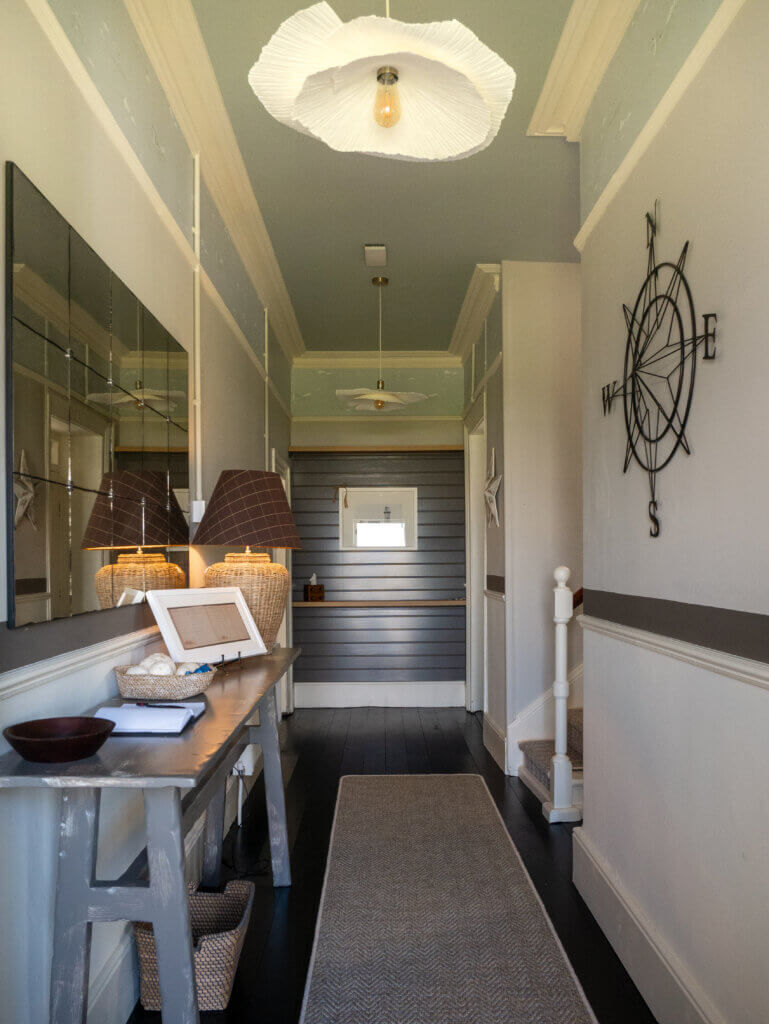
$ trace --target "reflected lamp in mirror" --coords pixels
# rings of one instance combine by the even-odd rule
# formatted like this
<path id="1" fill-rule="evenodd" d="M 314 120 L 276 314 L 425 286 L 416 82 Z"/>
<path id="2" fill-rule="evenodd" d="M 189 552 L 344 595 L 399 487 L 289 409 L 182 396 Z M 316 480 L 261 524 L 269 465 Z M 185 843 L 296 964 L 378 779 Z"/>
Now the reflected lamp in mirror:
<path id="1" fill-rule="evenodd" d="M 163 551 L 147 551 L 146 548 L 164 548 L 189 545 L 188 528 L 180 507 L 164 473 L 156 471 L 123 471 L 104 474 L 81 545 L 83 550 L 106 550 L 137 549 L 118 554 L 116 562 L 105 565 L 95 574 L 95 585 L 101 608 L 111 608 L 121 603 L 121 597 L 127 590 L 143 592 L 152 589 L 177 589 L 186 587 L 185 574 L 181 567 L 167 560 Z"/>
<path id="2" fill-rule="evenodd" d="M 221 473 L 194 538 L 193 545 L 234 545 L 246 548 L 244 553 L 231 552 L 225 555 L 225 561 L 211 565 L 205 570 L 205 587 L 240 587 L 268 651 L 272 649 L 284 615 L 290 583 L 289 571 L 283 566 L 272 562 L 268 553 L 251 551 L 251 547 L 295 549 L 302 547 L 279 473 L 253 470 L 228 470 Z"/>

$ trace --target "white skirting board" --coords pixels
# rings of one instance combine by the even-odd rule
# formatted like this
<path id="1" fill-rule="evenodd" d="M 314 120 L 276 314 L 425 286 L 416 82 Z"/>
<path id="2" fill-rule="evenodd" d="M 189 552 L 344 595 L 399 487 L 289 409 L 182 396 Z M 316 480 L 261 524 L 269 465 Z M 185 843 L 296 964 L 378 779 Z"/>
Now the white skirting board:
<path id="1" fill-rule="evenodd" d="M 294 682 L 295 708 L 399 707 L 465 707 L 465 680 L 459 681 L 369 682 Z"/>
<path id="2" fill-rule="evenodd" d="M 554 721 L 555 717 L 552 686 L 509 722 L 507 733 L 507 758 L 505 770 L 507 774 L 517 776 L 524 760 L 518 745 L 519 741 L 535 739 L 552 739 L 554 735 Z M 582 692 L 583 666 L 581 663 L 569 672 L 568 677 L 570 686 L 569 707 L 582 707 Z"/>
<path id="3" fill-rule="evenodd" d="M 583 827 L 573 831 L 573 882 L 647 1003 L 660 1024 L 728 1024 L 675 953 L 656 931 L 653 925 L 624 888 L 595 847 Z"/>
<path id="4" fill-rule="evenodd" d="M 484 713 L 483 722 L 483 741 L 484 745 L 500 768 L 505 772 L 505 736 L 503 731 Z"/>

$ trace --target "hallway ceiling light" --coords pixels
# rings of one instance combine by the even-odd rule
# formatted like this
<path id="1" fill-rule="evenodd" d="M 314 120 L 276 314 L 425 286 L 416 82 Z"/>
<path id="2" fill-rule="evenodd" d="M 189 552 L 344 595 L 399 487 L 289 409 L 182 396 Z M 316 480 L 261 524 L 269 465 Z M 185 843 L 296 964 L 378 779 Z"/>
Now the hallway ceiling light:
<path id="1" fill-rule="evenodd" d="M 249 84 L 268 112 L 280 122 L 320 140 L 339 152 L 359 152 L 396 159 L 434 161 L 461 159 L 483 150 L 496 137 L 512 95 L 516 78 L 514 70 L 458 20 L 411 24 L 389 18 L 389 0 L 385 2 L 387 17 L 365 16 L 343 23 L 326 1 L 317 3 L 285 20 L 263 49 L 249 74 Z"/>
<path id="2" fill-rule="evenodd" d="M 425 394 L 413 392 L 393 392 L 385 390 L 382 372 L 382 290 L 389 282 L 388 277 L 376 276 L 371 282 L 378 290 L 379 329 L 378 333 L 379 343 L 379 378 L 375 388 L 341 389 L 336 390 L 336 396 L 346 401 L 349 407 L 359 411 L 390 411 L 427 399 Z"/>

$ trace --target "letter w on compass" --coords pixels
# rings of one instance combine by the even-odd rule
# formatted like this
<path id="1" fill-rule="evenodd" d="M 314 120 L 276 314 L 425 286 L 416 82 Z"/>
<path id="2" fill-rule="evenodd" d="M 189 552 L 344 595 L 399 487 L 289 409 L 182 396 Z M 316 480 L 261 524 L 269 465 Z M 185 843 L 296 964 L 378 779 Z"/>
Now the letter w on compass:
<path id="1" fill-rule="evenodd" d="M 686 428 L 693 398 L 697 349 L 702 346 L 704 360 L 715 358 L 716 314 L 704 315 L 704 330 L 698 334 L 692 293 L 683 273 L 690 244 L 686 242 L 677 263 L 655 262 L 656 219 L 646 213 L 648 260 L 647 273 L 633 308 L 622 305 L 627 330 L 623 379 L 603 386 L 601 396 L 604 415 L 609 414 L 616 399 L 622 398 L 627 439 L 623 471 L 627 472 L 634 460 L 648 474 L 650 489 L 649 515 L 652 525 L 649 534 L 659 536 L 659 519 L 657 510 L 656 475 L 669 464 L 679 448 L 691 454 Z"/>

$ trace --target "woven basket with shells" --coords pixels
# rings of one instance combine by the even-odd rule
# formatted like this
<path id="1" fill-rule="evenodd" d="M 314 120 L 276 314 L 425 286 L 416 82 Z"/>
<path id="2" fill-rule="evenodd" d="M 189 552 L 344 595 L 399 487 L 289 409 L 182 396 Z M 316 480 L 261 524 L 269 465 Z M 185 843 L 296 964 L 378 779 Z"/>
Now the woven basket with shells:
<path id="1" fill-rule="evenodd" d="M 149 700 L 181 700 L 205 691 L 213 680 L 216 669 L 211 667 L 201 672 L 201 666 L 191 663 L 178 665 L 167 655 L 160 653 L 150 655 L 137 665 L 119 666 L 115 668 L 118 689 L 122 697 Z"/>

